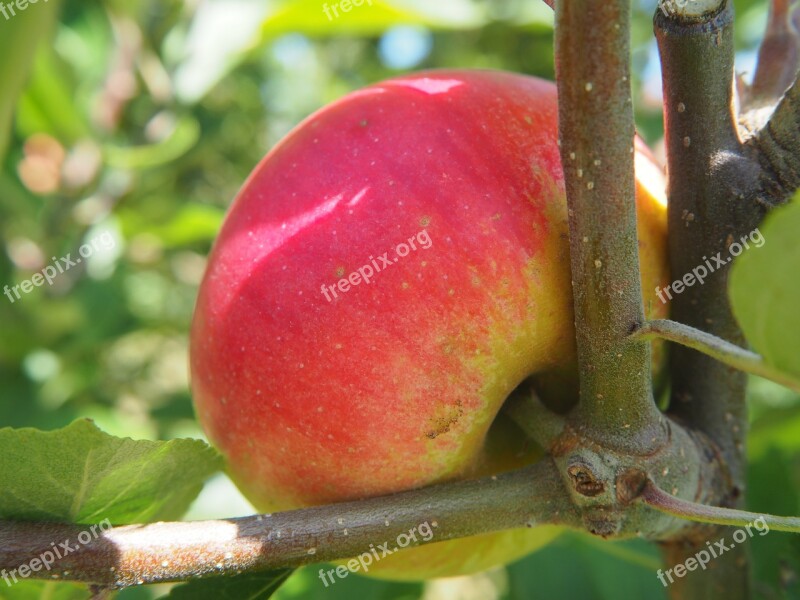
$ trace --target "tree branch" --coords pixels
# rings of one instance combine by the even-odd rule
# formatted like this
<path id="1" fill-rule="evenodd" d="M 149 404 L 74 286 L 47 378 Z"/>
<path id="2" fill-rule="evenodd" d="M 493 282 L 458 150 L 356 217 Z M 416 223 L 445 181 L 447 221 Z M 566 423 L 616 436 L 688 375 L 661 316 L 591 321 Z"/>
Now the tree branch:
<path id="1" fill-rule="evenodd" d="M 577 427 L 602 445 L 644 454 L 665 441 L 661 416 L 652 397 L 649 344 L 630 340 L 627 333 L 644 319 L 639 270 L 634 194 L 634 127 L 630 85 L 630 0 L 593 0 L 584 2 L 557 2 L 555 37 L 559 99 L 559 124 L 561 153 L 569 210 L 570 247 L 580 379 L 580 402 L 573 419 Z"/>
<path id="2" fill-rule="evenodd" d="M 793 0 L 772 0 L 766 33 L 759 49 L 756 71 L 747 95 L 748 104 L 757 105 L 765 103 L 772 104 L 783 95 L 797 74 L 798 66 L 798 35 L 791 21 L 791 7 Z"/>
<path id="3" fill-rule="evenodd" d="M 763 217 L 764 211 L 752 197 L 759 175 L 758 165 L 743 156 L 733 109 L 733 15 L 729 2 L 724 1 L 720 11 L 706 21 L 689 23 L 667 18 L 656 12 L 655 27 L 662 63 L 668 168 L 668 205 L 670 259 L 673 275 L 678 278 L 718 252 L 725 252 L 730 241 L 752 231 Z M 707 434 L 720 446 L 738 488 L 743 488 L 744 445 L 747 423 L 744 399 L 746 378 L 729 367 L 685 347 L 674 347 L 671 356 L 672 395 L 670 411 Z M 728 265 L 724 265 L 701 286 L 688 287 L 673 299 L 671 307 L 673 319 L 741 346 L 745 342 L 730 308 L 727 292 Z"/>
<path id="4" fill-rule="evenodd" d="M 669 255 L 673 275 L 677 280 L 715 253 L 726 251 L 727 244 L 756 228 L 766 211 L 759 189 L 760 165 L 742 149 L 734 107 L 734 63 L 733 12 L 730 0 L 719 0 L 716 10 L 696 18 L 671 17 L 657 11 L 654 24 L 662 65 L 665 129 L 668 166 L 668 201 Z M 745 479 L 745 445 L 748 422 L 745 401 L 746 375 L 688 347 L 674 346 L 670 354 L 671 397 L 669 411 L 681 421 L 707 435 L 719 449 L 720 485 L 704 502 L 719 505 L 735 505 L 742 502 Z M 727 290 L 728 264 L 701 285 L 689 287 L 672 300 L 671 318 L 743 347 L 744 338 L 731 311 Z M 669 590 L 673 597 L 688 600 L 725 597 L 729 600 L 748 599 L 750 590 L 746 546 L 742 545 L 716 561 L 715 568 L 698 577 L 688 578 Z M 703 539 L 690 537 L 662 545 L 666 561 L 675 564 L 696 552 Z"/>
<path id="5" fill-rule="evenodd" d="M 529 467 L 479 480 L 442 484 L 423 489 L 358 501 L 265 515 L 213 521 L 160 523 L 122 526 L 108 529 L 86 545 L 75 543 L 87 526 L 51 523 L 0 522 L 0 573 L 20 568 L 66 540 L 74 550 L 56 561 L 52 571 L 39 570 L 30 577 L 87 582 L 118 587 L 271 569 L 351 557 L 370 551 L 370 546 L 389 542 L 389 548 L 396 547 L 397 537 L 427 522 L 432 532 L 431 542 L 545 523 L 579 526 L 579 517 L 571 505 L 558 472 L 549 458 Z"/>
<path id="6" fill-rule="evenodd" d="M 649 340 L 659 338 L 674 342 L 698 351 L 736 369 L 766 378 L 800 393 L 800 380 L 773 367 L 765 362 L 761 356 L 696 328 L 669 320 L 656 320 L 647 322 L 631 335 L 636 338 Z"/>
<path id="7" fill-rule="evenodd" d="M 797 150 L 800 145 L 800 77 L 799 75 L 778 104 L 766 125 L 757 132 L 748 142 L 748 147 L 754 150 L 763 170 L 760 181 L 759 196 L 768 207 L 787 201 L 800 187 L 800 154 Z"/>

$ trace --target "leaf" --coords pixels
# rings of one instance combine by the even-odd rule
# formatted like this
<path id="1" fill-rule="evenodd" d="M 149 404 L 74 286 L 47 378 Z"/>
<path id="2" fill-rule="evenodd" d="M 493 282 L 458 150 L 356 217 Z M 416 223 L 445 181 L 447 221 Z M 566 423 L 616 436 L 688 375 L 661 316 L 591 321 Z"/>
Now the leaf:
<path id="1" fill-rule="evenodd" d="M 199 242 L 212 242 L 217 235 L 224 219 L 225 211 L 218 207 L 191 202 L 186 202 L 163 222 L 157 222 L 153 214 L 144 219 L 141 213 L 134 210 L 120 210 L 118 214 L 123 222 L 123 228 L 127 237 L 145 233 L 156 236 L 164 246 L 172 248 L 184 246 Z"/>
<path id="2" fill-rule="evenodd" d="M 776 514 L 798 514 L 800 497 L 797 487 L 797 461 L 792 452 L 787 452 L 786 449 L 773 446 L 758 459 L 748 464 L 747 485 L 747 507 L 751 510 Z M 753 559 L 753 572 L 760 588 L 770 587 L 775 598 L 797 598 L 800 591 L 800 546 L 798 536 L 785 535 L 761 528 L 757 535 L 753 535 L 748 541 Z"/>
<path id="3" fill-rule="evenodd" d="M 185 104 L 196 103 L 226 75 L 246 58 L 248 52 L 261 47 L 284 34 L 296 34 L 308 36 L 332 36 L 346 34 L 377 36 L 396 25 L 417 25 L 435 29 L 473 29 L 485 24 L 487 20 L 487 12 L 468 0 L 450 0 L 434 3 L 427 0 L 363 0 L 361 7 L 351 3 L 349 12 L 340 11 L 340 0 L 291 0 L 280 3 L 266 3 L 249 0 L 208 0 L 199 4 L 189 31 L 185 59 L 176 70 L 174 81 L 177 95 Z M 334 4 L 337 8 L 335 17 L 331 8 Z"/>
<path id="4" fill-rule="evenodd" d="M 185 116 L 178 120 L 170 136 L 155 144 L 129 147 L 124 147 L 108 145 L 104 149 L 106 161 L 108 165 L 122 169 L 144 169 L 163 165 L 178 159 L 194 147 L 200 136 L 200 126 L 193 118 Z"/>
<path id="5" fill-rule="evenodd" d="M 754 424 L 748 438 L 748 455 L 751 460 L 759 460 L 772 448 L 777 448 L 787 454 L 797 453 L 800 449 L 800 411 L 796 409 L 788 410 L 774 410 L 766 414 Z"/>
<path id="6" fill-rule="evenodd" d="M 544 548 L 508 566 L 509 589 L 503 600 L 527 600 L 531 598 L 580 598 L 584 600 L 617 600 L 621 598 L 647 598 L 651 600 L 666 598 L 666 593 L 656 574 L 660 564 L 656 547 L 641 540 L 614 542 L 596 540 L 588 535 L 575 532 L 566 532 Z M 532 596 L 532 590 L 537 592 Z"/>
<path id="7" fill-rule="evenodd" d="M 0 600 L 86 600 L 90 595 L 87 585 L 67 582 L 39 581 L 27 580 L 17 582 L 8 587 L 4 580 L 0 578 Z"/>
<path id="8" fill-rule="evenodd" d="M 79 420 L 60 430 L 46 432 L 30 428 L 17 429 L 7 428 L 0 429 L 0 452 L 4 466 L 0 473 L 0 519 L 65 521 L 88 524 L 98 523 L 106 519 L 115 524 L 177 519 L 182 515 L 199 492 L 205 479 L 221 468 L 221 457 L 201 440 L 182 439 L 163 442 L 117 438 L 102 432 L 90 420 Z"/>
<path id="9" fill-rule="evenodd" d="M 258 37 L 260 24 L 268 10 L 269 4 L 256 0 L 208 0 L 198 4 L 191 22 L 183 50 L 183 59 L 176 69 L 173 79 L 176 95 L 185 104 L 192 104 L 197 102 L 232 69 L 239 64 L 247 49 L 253 46 Z"/>
<path id="10" fill-rule="evenodd" d="M 85 120 L 85 114 L 77 107 L 74 96 L 75 83 L 70 71 L 52 47 L 42 47 L 37 52 L 29 82 L 19 99 L 17 110 L 17 131 L 22 136 L 28 136 L 45 131 L 58 139 L 61 144 L 69 146 L 89 134 L 90 130 Z"/>
<path id="11" fill-rule="evenodd" d="M 315 564 L 296 570 L 275 595 L 275 600 L 350 600 L 354 598 L 368 598 L 372 600 L 417 600 L 424 597 L 423 582 L 403 582 L 383 580 L 351 572 L 343 578 L 328 576 L 324 584 L 321 580 L 319 574 L 320 569 L 327 571 L 336 567 L 329 564 Z"/>
<path id="12" fill-rule="evenodd" d="M 261 573 L 251 573 L 227 577 L 220 577 L 196 580 L 174 587 L 167 596 L 162 596 L 160 600 L 265 600 L 273 595 L 292 572 L 292 568 Z"/>
<path id="13" fill-rule="evenodd" d="M 797 243 L 797 233 L 800 229 L 800 204 L 796 201 L 770 213 L 759 228 L 750 233 L 746 240 L 750 246 L 734 262 L 730 278 L 729 290 L 733 311 L 750 345 L 772 366 L 794 376 L 800 376 L 800 354 L 797 350 L 797 341 L 800 337 L 800 311 L 796 309 L 800 294 L 800 247 Z"/>
<path id="14" fill-rule="evenodd" d="M 3 59 L 0 63 L 0 162 L 3 159 L 10 135 L 13 112 L 20 92 L 26 81 L 38 47 L 41 40 L 49 35 L 60 5 L 60 0 L 29 4 L 26 10 L 18 12 L 13 16 L 0 19 L 0 55 Z"/>
<path id="15" fill-rule="evenodd" d="M 262 24 L 262 34 L 264 38 L 271 38 L 288 33 L 298 33 L 317 36 L 343 34 L 378 35 L 391 27 L 399 25 L 417 25 L 440 29 L 459 29 L 479 27 L 484 23 L 485 16 L 472 4 L 459 0 L 450 0 L 446 3 L 394 2 L 386 0 L 363 0 L 360 7 L 351 2 L 348 12 L 342 10 L 340 2 L 333 0 L 298 0 L 286 3 L 283 7 L 270 15 Z"/>

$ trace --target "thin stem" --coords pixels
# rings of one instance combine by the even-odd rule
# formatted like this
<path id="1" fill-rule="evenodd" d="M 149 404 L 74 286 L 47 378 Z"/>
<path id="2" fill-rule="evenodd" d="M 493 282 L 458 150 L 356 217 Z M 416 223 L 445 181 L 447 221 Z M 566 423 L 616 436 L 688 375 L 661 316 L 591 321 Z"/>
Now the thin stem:
<path id="1" fill-rule="evenodd" d="M 563 431 L 565 426 L 565 419 L 545 406 L 531 386 L 524 391 L 514 394 L 506 400 L 503 406 L 503 411 L 533 440 L 545 449 L 549 449 Z"/>
<path id="2" fill-rule="evenodd" d="M 784 517 L 714 506 L 708 506 L 676 498 L 656 486 L 653 482 L 649 481 L 642 493 L 641 498 L 647 505 L 667 514 L 684 519 L 704 523 L 735 526 L 745 526 L 759 520 L 772 530 L 800 533 L 800 517 Z"/>
<path id="3" fill-rule="evenodd" d="M 55 549 L 63 541 L 73 550 L 52 562 L 53 570 L 28 571 L 31 577 L 77 581 L 117 587 L 272 569 L 357 556 L 385 543 L 391 550 L 406 540 L 412 545 L 546 523 L 577 525 L 580 520 L 570 503 L 560 477 L 551 460 L 546 459 L 523 469 L 478 480 L 449 483 L 377 498 L 265 515 L 212 521 L 159 523 L 113 527 L 85 545 L 77 543 L 87 526 L 52 523 L 0 522 L 0 571 L 4 576 Z M 409 539 L 413 531 L 416 541 Z"/>
<path id="4" fill-rule="evenodd" d="M 634 195 L 634 128 L 630 81 L 630 0 L 588 0 L 583 2 L 557 1 L 555 37 L 561 155 L 569 209 L 570 247 L 580 379 L 580 402 L 574 417 L 578 428 L 606 447 L 646 454 L 665 441 L 660 415 L 654 402 L 651 387 L 649 344 L 628 339 L 628 332 L 644 319 L 639 270 Z"/>
<path id="5" fill-rule="evenodd" d="M 674 342 L 703 353 L 727 365 L 745 372 L 760 376 L 785 386 L 800 393 L 800 380 L 767 364 L 761 356 L 713 335 L 688 325 L 669 320 L 655 320 L 645 323 L 631 335 L 636 338 L 649 340 L 659 338 Z"/>

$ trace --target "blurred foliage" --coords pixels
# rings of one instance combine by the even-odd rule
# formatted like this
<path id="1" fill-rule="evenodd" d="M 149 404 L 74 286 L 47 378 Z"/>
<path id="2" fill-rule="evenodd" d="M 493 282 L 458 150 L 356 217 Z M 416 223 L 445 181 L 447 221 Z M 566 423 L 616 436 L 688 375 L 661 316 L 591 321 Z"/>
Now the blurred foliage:
<path id="1" fill-rule="evenodd" d="M 110 434 L 156 440 L 203 436 L 194 420 L 187 380 L 187 336 L 195 295 L 214 236 L 236 191 L 269 148 L 312 111 L 358 87 L 411 69 L 467 67 L 496 68 L 553 78 L 552 14 L 536 0 L 379 0 L 329 20 L 321 0 L 97 0 L 36 3 L 12 18 L 0 18 L 0 159 L 0 285 L 5 286 L 0 301 L 0 426 L 54 429 L 86 416 Z M 544 550 L 506 568 L 469 578 L 413 584 L 392 584 L 353 576 L 326 590 L 312 566 L 294 573 L 277 598 L 494 598 L 571 597 L 587 599 L 665 597 L 655 574 L 658 552 L 644 542 L 605 544 L 571 533 Z M 798 515 L 800 403 L 795 395 L 759 380 L 752 388 L 751 509 Z M 651 23 L 656 0 L 643 0 L 636 5 L 633 33 L 634 96 L 640 133 L 658 150 L 661 135 L 660 76 Z M 767 598 L 797 597 L 799 545 L 791 536 L 776 534 L 752 540 L 761 588 Z M 736 0 L 739 70 L 750 71 L 766 18 L 766 1 Z M 192 518 L 230 516 L 250 511 L 228 481 L 217 477 L 208 485 L 190 513 Z M 14 597 L 86 597 L 79 586 L 29 582 L 14 588 Z M 23 282 L 67 256 L 78 257 L 88 247 L 86 259 L 26 294 Z M 120 598 L 150 598 L 158 589 L 126 590 Z M 0 599 L 10 593 L 0 585 Z"/>

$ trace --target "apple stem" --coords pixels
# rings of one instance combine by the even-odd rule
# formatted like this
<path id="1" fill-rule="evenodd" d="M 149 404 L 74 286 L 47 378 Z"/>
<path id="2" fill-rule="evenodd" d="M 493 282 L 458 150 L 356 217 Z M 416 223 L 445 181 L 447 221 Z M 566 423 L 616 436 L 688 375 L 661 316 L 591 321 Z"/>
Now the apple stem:
<path id="1" fill-rule="evenodd" d="M 565 426 L 565 419 L 545 406 L 531 385 L 525 393 L 512 395 L 503 405 L 503 411 L 533 440 L 545 449 L 549 449 L 563 431 Z"/>
<path id="2" fill-rule="evenodd" d="M 800 393 L 800 380 L 766 363 L 761 356 L 716 336 L 685 324 L 669 320 L 654 320 L 646 323 L 632 333 L 632 337 L 647 340 L 659 338 L 680 344 L 686 347 L 694 349 L 727 365 L 748 373 L 760 376 L 785 386 Z"/>
<path id="3" fill-rule="evenodd" d="M 701 504 L 677 498 L 658 487 L 652 480 L 648 480 L 640 497 L 644 503 L 664 513 L 683 519 L 704 523 L 734 526 L 745 526 L 760 522 L 769 529 L 788 532 L 800 533 L 800 517 L 785 517 Z"/>

